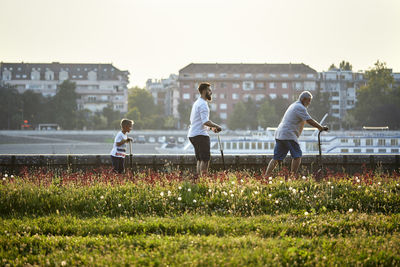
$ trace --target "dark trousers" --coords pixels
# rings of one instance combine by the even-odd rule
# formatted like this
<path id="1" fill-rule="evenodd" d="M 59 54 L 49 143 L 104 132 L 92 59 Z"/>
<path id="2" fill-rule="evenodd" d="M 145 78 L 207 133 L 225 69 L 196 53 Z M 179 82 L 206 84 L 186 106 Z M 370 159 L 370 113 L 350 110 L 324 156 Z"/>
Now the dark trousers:
<path id="1" fill-rule="evenodd" d="M 124 171 L 124 165 L 125 159 L 121 157 L 117 157 L 111 156 L 112 161 L 112 165 L 115 172 L 119 173 L 123 173 Z"/>

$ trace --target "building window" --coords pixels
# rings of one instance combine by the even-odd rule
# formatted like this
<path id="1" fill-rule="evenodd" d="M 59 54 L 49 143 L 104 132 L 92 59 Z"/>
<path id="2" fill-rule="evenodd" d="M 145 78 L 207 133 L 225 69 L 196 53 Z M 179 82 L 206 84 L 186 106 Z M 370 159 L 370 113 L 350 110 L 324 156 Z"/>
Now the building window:
<path id="1" fill-rule="evenodd" d="M 342 147 L 341 152 L 344 153 L 348 153 L 350 151 L 347 149 L 343 149 Z"/>
<path id="2" fill-rule="evenodd" d="M 288 94 L 282 94 L 282 96 L 284 99 L 288 99 L 289 98 Z"/>
<path id="3" fill-rule="evenodd" d="M 246 81 L 244 82 L 243 83 L 243 90 L 247 91 L 248 90 L 253 90 L 254 88 L 254 82 L 250 81 Z"/>
<path id="4" fill-rule="evenodd" d="M 227 76 L 227 74 L 225 73 L 220 73 L 220 77 L 222 78 L 226 78 Z"/>
<path id="5" fill-rule="evenodd" d="M 315 77 L 314 74 L 307 74 L 307 78 L 314 78 Z"/>
<path id="6" fill-rule="evenodd" d="M 225 94 L 221 93 L 220 95 L 220 99 L 225 99 Z"/>
<path id="7" fill-rule="evenodd" d="M 202 78 L 203 76 L 203 74 L 201 73 L 196 73 L 195 76 L 197 78 Z"/>
<path id="8" fill-rule="evenodd" d="M 256 87 L 260 89 L 264 88 L 264 83 L 262 82 L 257 82 L 256 85 Z"/>
<path id="9" fill-rule="evenodd" d="M 274 99 L 278 96 L 276 94 L 272 93 L 270 95 L 269 93 L 269 97 L 272 99 Z"/>
<path id="10" fill-rule="evenodd" d="M 190 99 L 190 94 L 188 93 L 184 93 L 183 95 L 183 99 Z"/>
<path id="11" fill-rule="evenodd" d="M 240 78 L 240 74 L 236 74 L 238 73 L 232 75 L 234 76 L 232 77 L 236 78 Z"/>
<path id="12" fill-rule="evenodd" d="M 295 89 L 297 90 L 301 90 L 302 88 L 302 83 L 296 82 L 295 85 Z"/>
<path id="13" fill-rule="evenodd" d="M 276 74 L 270 74 L 269 76 L 273 78 L 277 77 L 276 76 Z"/>
<path id="14" fill-rule="evenodd" d="M 215 78 L 215 74 L 213 73 L 208 73 L 208 77 L 211 78 Z"/>
<path id="15" fill-rule="evenodd" d="M 232 95 L 232 99 L 236 100 L 239 99 L 239 95 L 237 93 L 233 93 Z"/>
<path id="16" fill-rule="evenodd" d="M 356 153 L 361 153 L 361 149 L 354 149 L 353 152 Z"/>
<path id="17" fill-rule="evenodd" d="M 378 153 L 386 153 L 386 149 L 378 149 Z"/>
<path id="18" fill-rule="evenodd" d="M 239 89 L 240 88 L 240 84 L 238 83 L 233 83 L 232 88 L 235 89 Z"/>
<path id="19" fill-rule="evenodd" d="M 399 149 L 391 149 L 391 153 L 399 153 Z"/>
<path id="20" fill-rule="evenodd" d="M 220 84 L 221 89 L 222 88 L 226 88 L 227 86 L 227 84 L 223 82 L 221 83 Z"/>
<path id="21" fill-rule="evenodd" d="M 271 82 L 270 84 L 269 82 L 269 88 L 271 89 L 275 89 L 275 83 Z"/>
<path id="22" fill-rule="evenodd" d="M 264 76 L 264 74 L 262 73 L 257 73 L 256 76 L 256 78 L 263 78 Z"/>
<path id="23" fill-rule="evenodd" d="M 296 78 L 300 78 L 302 76 L 299 74 L 294 74 L 295 79 Z"/>
<path id="24" fill-rule="evenodd" d="M 374 149 L 366 149 L 366 153 L 374 153 Z"/>
<path id="25" fill-rule="evenodd" d="M 227 119 L 227 113 L 223 112 L 221 113 L 220 114 L 220 118 L 223 119 Z"/>
<path id="26" fill-rule="evenodd" d="M 385 146 L 386 142 L 386 140 L 384 139 L 378 139 L 378 146 Z"/>
<path id="27" fill-rule="evenodd" d="M 220 106 L 221 111 L 222 110 L 226 110 L 227 108 L 227 104 L 225 103 L 221 103 Z"/>
<path id="28" fill-rule="evenodd" d="M 360 139 L 353 139 L 353 142 L 355 146 L 360 146 L 361 143 Z"/>
<path id="29" fill-rule="evenodd" d="M 287 89 L 287 83 L 282 83 L 282 87 L 283 89 Z"/>
<path id="30" fill-rule="evenodd" d="M 212 103 L 211 102 L 210 107 L 212 111 L 216 111 L 217 109 L 217 104 L 216 103 Z"/>
<path id="31" fill-rule="evenodd" d="M 251 78 L 254 76 L 250 73 L 246 73 L 245 76 L 245 78 Z"/>
<path id="32" fill-rule="evenodd" d="M 348 139 L 346 139 L 342 138 L 341 141 L 341 143 L 348 143 Z"/>
<path id="33" fill-rule="evenodd" d="M 188 84 L 183 84 L 183 88 L 185 89 L 189 89 L 190 87 L 190 85 Z"/>
<path id="34" fill-rule="evenodd" d="M 391 139 L 391 146 L 398 146 L 398 139 Z"/>
<path id="35" fill-rule="evenodd" d="M 281 77 L 288 77 L 290 75 L 286 74 L 281 74 Z"/>
<path id="36" fill-rule="evenodd" d="M 255 99 L 256 101 L 260 101 L 264 99 L 265 97 L 265 95 L 263 94 L 257 94 Z"/>

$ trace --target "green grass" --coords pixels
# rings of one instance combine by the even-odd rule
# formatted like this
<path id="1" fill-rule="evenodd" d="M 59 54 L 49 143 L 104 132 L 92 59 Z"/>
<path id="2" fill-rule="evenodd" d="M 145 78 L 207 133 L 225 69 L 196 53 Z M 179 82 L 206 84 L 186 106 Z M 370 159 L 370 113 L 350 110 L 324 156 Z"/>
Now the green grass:
<path id="1" fill-rule="evenodd" d="M 61 184 L 61 177 L 54 177 L 51 183 L 45 184 L 33 179 L 7 178 L 0 183 L 0 266 L 48 265 L 53 266 L 85 265 L 188 266 L 352 266 L 400 266 L 400 189 L 398 178 L 372 177 L 369 181 L 361 182 L 346 178 L 316 183 L 310 179 L 287 181 L 277 178 L 268 183 L 252 179 L 243 180 L 233 176 L 225 180 L 203 179 L 197 184 L 176 180 L 159 180 L 152 182 L 137 180 L 120 183 L 92 182 L 85 186 L 78 183 Z"/>

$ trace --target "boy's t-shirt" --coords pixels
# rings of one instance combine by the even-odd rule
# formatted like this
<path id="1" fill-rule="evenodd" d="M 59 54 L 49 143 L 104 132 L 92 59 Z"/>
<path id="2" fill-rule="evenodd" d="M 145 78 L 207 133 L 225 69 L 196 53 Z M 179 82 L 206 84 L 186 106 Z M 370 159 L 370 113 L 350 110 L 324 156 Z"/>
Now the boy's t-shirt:
<path id="1" fill-rule="evenodd" d="M 126 154 L 126 143 L 120 146 L 117 146 L 117 143 L 123 140 L 125 140 L 127 139 L 127 135 L 122 133 L 122 131 L 120 131 L 116 136 L 114 140 L 113 148 L 111 151 L 111 155 L 115 157 L 118 157 L 125 158 Z"/>

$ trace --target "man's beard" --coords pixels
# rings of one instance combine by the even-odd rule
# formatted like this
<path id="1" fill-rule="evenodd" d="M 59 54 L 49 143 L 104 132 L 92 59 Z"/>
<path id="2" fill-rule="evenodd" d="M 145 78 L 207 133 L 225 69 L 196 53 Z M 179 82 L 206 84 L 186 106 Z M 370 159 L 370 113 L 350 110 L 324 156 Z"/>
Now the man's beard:
<path id="1" fill-rule="evenodd" d="M 206 99 L 210 101 L 212 100 L 211 94 L 206 93 L 208 94 L 206 94 Z"/>

